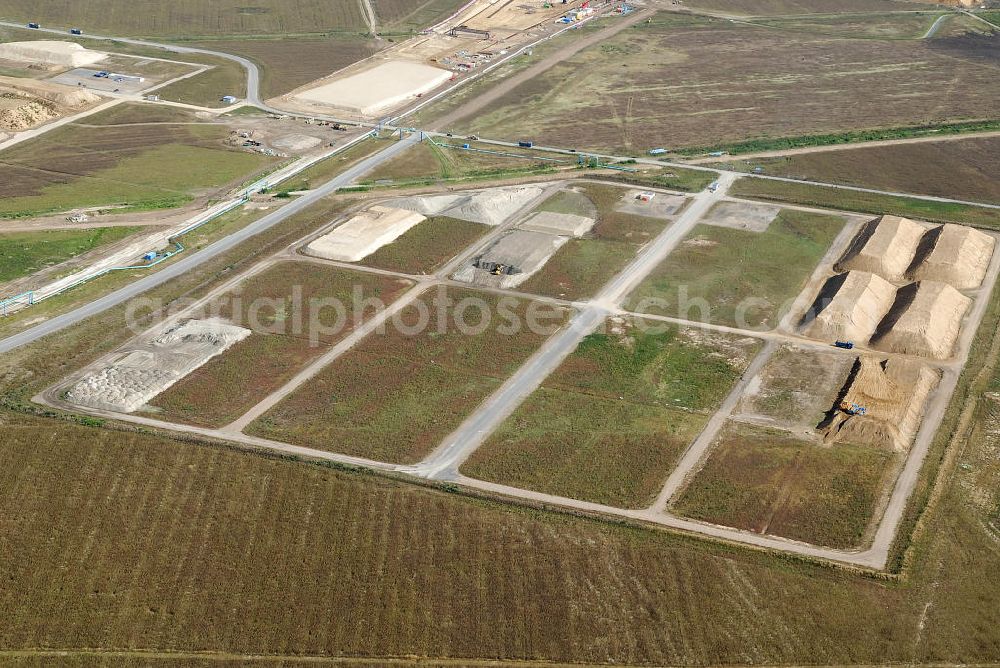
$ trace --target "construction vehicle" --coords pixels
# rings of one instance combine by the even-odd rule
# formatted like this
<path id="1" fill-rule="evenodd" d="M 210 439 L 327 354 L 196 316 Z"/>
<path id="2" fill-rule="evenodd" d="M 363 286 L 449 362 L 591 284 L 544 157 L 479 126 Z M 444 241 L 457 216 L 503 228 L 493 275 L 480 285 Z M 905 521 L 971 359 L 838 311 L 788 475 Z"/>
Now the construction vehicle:
<path id="1" fill-rule="evenodd" d="M 336 123 L 332 125 L 332 129 L 338 131 L 347 131 L 348 127 L 340 123 Z"/>
<path id="2" fill-rule="evenodd" d="M 843 349 L 850 350 L 854 348 L 854 343 L 850 341 L 843 341 L 839 340 L 834 342 L 835 347 Z"/>
<path id="3" fill-rule="evenodd" d="M 841 410 L 850 415 L 865 416 L 867 411 L 866 407 L 862 406 L 855 402 L 842 401 L 840 405 Z"/>
<path id="4" fill-rule="evenodd" d="M 473 262 L 473 266 L 483 270 L 494 276 L 514 275 L 520 272 L 516 267 L 502 263 L 485 261 L 480 257 Z"/>

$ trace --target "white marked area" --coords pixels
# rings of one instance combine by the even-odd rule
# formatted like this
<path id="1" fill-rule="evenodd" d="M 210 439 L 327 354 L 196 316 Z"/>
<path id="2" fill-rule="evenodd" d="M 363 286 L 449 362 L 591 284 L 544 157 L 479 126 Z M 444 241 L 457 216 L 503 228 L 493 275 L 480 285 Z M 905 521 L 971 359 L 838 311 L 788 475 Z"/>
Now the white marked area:
<path id="1" fill-rule="evenodd" d="M 451 72 L 425 64 L 400 60 L 391 60 L 360 72 L 302 92 L 295 97 L 310 102 L 335 107 L 370 116 L 393 108 L 434 89 L 450 80 L 452 76 Z"/>
<path id="2" fill-rule="evenodd" d="M 134 412 L 187 375 L 251 334 L 251 330 L 215 320 L 191 320 L 172 327 L 147 343 L 140 342 L 112 363 L 83 377 L 69 389 L 66 396 L 69 401 L 80 406 L 126 413 Z"/>
<path id="3" fill-rule="evenodd" d="M 408 210 L 381 206 L 374 206 L 369 209 L 353 217 L 330 232 L 310 242 L 305 249 L 308 254 L 325 259 L 350 262 L 355 262 L 361 260 L 385 245 L 392 242 L 413 227 L 426 219 L 423 215 Z"/>
<path id="4" fill-rule="evenodd" d="M 518 187 L 496 188 L 468 193 L 433 196 L 418 196 L 390 201 L 392 206 L 417 212 L 429 216 L 446 216 L 472 222 L 495 226 L 502 224 L 531 201 L 542 194 L 543 188 L 536 186 L 516 186 Z"/>
<path id="5" fill-rule="evenodd" d="M 0 59 L 33 64 L 53 65 L 57 66 L 80 67 L 97 63 L 108 57 L 106 53 L 87 49 L 79 44 L 71 42 L 50 40 L 11 42 L 0 44 Z"/>

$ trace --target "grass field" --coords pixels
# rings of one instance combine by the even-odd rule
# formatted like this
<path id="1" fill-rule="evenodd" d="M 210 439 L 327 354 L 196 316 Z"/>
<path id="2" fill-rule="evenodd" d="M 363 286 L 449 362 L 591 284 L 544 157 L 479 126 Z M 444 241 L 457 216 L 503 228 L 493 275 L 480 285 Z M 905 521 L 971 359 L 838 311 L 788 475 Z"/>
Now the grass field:
<path id="1" fill-rule="evenodd" d="M 893 13 L 882 14 L 870 13 L 855 15 L 843 14 L 813 15 L 786 17 L 758 18 L 753 20 L 754 24 L 770 27 L 780 31 L 795 32 L 851 38 L 855 39 L 862 38 L 886 40 L 899 40 L 920 39 L 940 16 L 946 15 L 944 11 L 936 11 L 929 7 L 927 12 Z"/>
<path id="2" fill-rule="evenodd" d="M 81 230 L 57 230 L 0 234 L 0 283 L 34 273 L 48 266 L 55 265 L 98 247 L 124 238 L 136 232 L 139 228 L 123 227 L 112 227 Z"/>
<path id="3" fill-rule="evenodd" d="M 880 215 L 885 213 L 934 222 L 954 222 L 995 228 L 1000 227 L 1000 214 L 997 210 L 963 204 L 926 200 L 907 197 L 854 191 L 824 186 L 777 181 L 764 179 L 742 178 L 735 182 L 730 190 L 730 194 L 737 197 L 745 197 Z"/>
<path id="4" fill-rule="evenodd" d="M 323 184 L 355 163 L 387 147 L 386 141 L 365 139 L 347 149 L 321 161 L 295 175 L 289 179 L 278 184 L 277 188 L 283 192 L 306 190 Z"/>
<path id="5" fill-rule="evenodd" d="M 367 266 L 411 274 L 430 274 L 464 249 L 489 232 L 489 228 L 484 225 L 446 217 L 431 217 L 412 228 L 393 242 L 382 247 L 361 262 Z"/>
<path id="6" fill-rule="evenodd" d="M 333 327 L 336 317 L 331 308 L 314 314 L 309 307 L 313 300 L 336 299 L 346 305 L 352 305 L 354 291 L 360 289 L 363 298 L 378 298 L 390 304 L 411 284 L 405 281 L 302 262 L 285 262 L 250 278 L 234 291 L 242 300 L 243 306 L 236 310 L 230 297 L 220 298 L 213 310 L 232 322 L 254 329 L 254 334 L 213 359 L 155 398 L 148 413 L 159 419 L 210 427 L 220 427 L 230 423 L 280 387 L 312 360 L 327 351 L 332 344 L 346 336 L 361 318 L 372 315 L 370 310 L 363 314 L 347 310 L 344 325 L 336 333 L 306 332 L 314 318 L 326 327 Z M 250 314 L 249 309 L 256 300 L 268 300 L 272 305 Z M 302 331 L 296 331 L 296 317 L 301 317 Z M 301 304 L 300 316 L 296 316 L 295 299 Z"/>
<path id="7" fill-rule="evenodd" d="M 633 310 L 707 322 L 757 329 L 773 329 L 804 285 L 844 224 L 843 218 L 783 209 L 764 232 L 758 232 L 699 224 L 665 260 L 659 264 L 629 297 L 626 303 Z"/>
<path id="8" fill-rule="evenodd" d="M 652 502 L 677 458 L 699 432 L 746 367 L 760 343 L 756 340 L 703 333 L 664 325 L 660 331 L 612 324 L 607 333 L 591 334 L 520 408 L 470 458 L 461 469 L 468 476 L 559 495 L 622 507 L 642 507 Z"/>
<path id="9" fill-rule="evenodd" d="M 290 38 L 277 35 L 256 39 L 230 39 L 222 38 L 198 42 L 192 45 L 212 50 L 236 54 L 253 60 L 261 69 L 261 97 L 265 99 L 285 94 L 296 88 L 365 58 L 379 50 L 379 43 L 359 35 L 338 35 L 331 37 L 306 37 Z"/>
<path id="10" fill-rule="evenodd" d="M 363 178 L 361 182 L 367 184 L 404 185 L 418 185 L 449 181 L 495 178 L 549 170 L 556 167 L 557 163 L 531 159 L 534 155 L 529 151 L 508 150 L 515 155 L 524 155 L 524 158 L 483 153 L 434 145 L 428 142 L 420 142 L 407 150 L 394 160 L 377 168 Z M 509 151 L 505 148 L 500 149 L 488 145 L 476 144 L 479 149 Z M 441 140 L 456 143 L 462 140 Z"/>
<path id="11" fill-rule="evenodd" d="M 547 337 L 523 328 L 516 336 L 504 332 L 509 321 L 498 314 L 499 297 L 465 290 L 447 290 L 444 295 L 458 303 L 466 298 L 483 299 L 493 316 L 479 334 L 463 334 L 455 321 L 458 309 L 444 309 L 447 318 L 439 317 L 435 300 L 441 293 L 434 289 L 417 298 L 432 317 L 428 326 L 418 330 L 419 313 L 413 305 L 407 307 L 399 320 L 403 327 L 390 324 L 384 333 L 372 333 L 248 427 L 246 433 L 314 448 L 386 461 L 409 463 L 421 460 L 477 406 L 532 354 Z M 529 302 L 519 300 L 509 311 L 524 325 Z M 543 322 L 547 325 L 557 325 L 568 315 L 565 309 L 551 309 L 556 318 Z M 480 313 L 473 307 L 466 316 L 469 327 L 479 324 Z"/>
<path id="12" fill-rule="evenodd" d="M 766 533 L 832 547 L 847 548 L 858 547 L 872 518 L 876 503 L 886 484 L 894 457 L 891 452 L 868 447 L 839 444 L 827 447 L 799 440 L 785 433 L 755 427 L 731 425 L 723 434 L 702 470 L 696 474 L 674 505 L 676 512 L 693 518 L 762 533 Z"/>
<path id="13" fill-rule="evenodd" d="M 829 151 L 735 162 L 734 167 L 749 170 L 756 166 L 762 166 L 766 174 L 885 190 L 937 196 L 1000 204 L 1000 182 L 991 176 L 1000 172 L 1000 137 L 983 137 Z"/>
<path id="14" fill-rule="evenodd" d="M 671 166 L 658 170 L 642 171 L 635 174 L 622 174 L 606 177 L 612 180 L 629 183 L 640 186 L 655 187 L 688 192 L 694 192 L 701 191 L 718 178 L 718 173 L 711 171 L 688 169 Z M 595 178 L 603 178 L 599 176 Z"/>
<path id="15" fill-rule="evenodd" d="M 259 655 L 357 657 L 372 664 L 417 654 L 428 664 L 519 660 L 526 663 L 707 664 L 781 664 L 992 663 L 1000 650 L 996 629 L 1000 627 L 1000 544 L 997 540 L 1000 412 L 990 393 L 1000 388 L 994 340 L 1000 300 L 995 300 L 927 465 L 943 472 L 906 562 L 906 578 L 893 582 L 675 534 L 477 500 L 383 479 L 136 432 L 87 428 L 69 421 L 0 412 L 0 573 L 0 608 L 11 623 L 0 625 L 0 648 L 24 652 L 27 664 L 129 665 L 129 660 L 102 648 L 137 652 L 133 665 L 148 665 L 163 655 L 185 663 L 183 652 L 197 653 L 207 664 L 265 662 Z M 6 354 L 0 384 L 6 405 L 17 405 L 74 367 L 119 344 L 127 337 L 122 309 L 111 309 L 63 334 Z M 304 220 L 270 230 L 150 294 L 168 300 L 200 292 L 261 255 L 284 248 L 314 223 Z M 966 422 L 959 420 L 967 394 L 979 402 Z M 919 511 L 935 477 L 918 485 Z M 68 652 L 55 658 L 39 658 L 37 648 Z M 917 515 L 908 510 L 904 548 Z"/>
<path id="16" fill-rule="evenodd" d="M 597 223 L 585 237 L 571 239 L 557 251 L 541 270 L 519 286 L 522 291 L 573 299 L 592 296 L 633 258 L 640 248 L 658 235 L 667 226 L 668 221 L 617 212 L 614 207 L 626 194 L 626 190 L 606 185 L 584 184 L 580 191 L 597 206 Z"/>
<path id="17" fill-rule="evenodd" d="M 779 30 L 708 18 L 662 12 L 649 24 L 643 23 L 587 49 L 515 88 L 488 112 L 458 124 L 457 131 L 509 138 L 528 136 L 545 145 L 598 149 L 636 155 L 654 147 L 683 148 L 764 138 L 833 133 L 871 128 L 980 119 L 988 108 L 993 69 L 975 60 L 986 48 L 976 36 L 946 40 L 849 39 L 837 36 Z M 579 118 L 590 118 L 585 134 L 579 132 Z M 780 74 L 774 70 L 775 63 L 783 63 Z"/>
<path id="18" fill-rule="evenodd" d="M 276 163 L 275 159 L 226 148 L 221 143 L 228 133 L 224 126 L 192 125 L 136 125 L 101 128 L 72 125 L 62 127 L 5 151 L 0 156 L 0 217 L 30 216 L 88 206 L 122 205 L 131 210 L 175 207 L 191 201 L 195 197 L 244 180 Z"/>
<path id="19" fill-rule="evenodd" d="M 221 108 L 228 105 L 221 100 L 223 96 L 230 95 L 240 98 L 246 97 L 246 72 L 238 63 L 222 58 L 196 55 L 188 58 L 186 53 L 186 60 L 212 65 L 212 68 L 200 74 L 171 84 L 157 90 L 156 94 L 163 100 L 212 108 Z"/>
<path id="20" fill-rule="evenodd" d="M 724 12 L 728 14 L 750 16 L 775 16 L 826 13 L 860 14 L 881 13 L 896 10 L 900 11 L 915 10 L 930 11 L 935 8 L 926 3 L 912 2 L 904 2 L 896 0 L 686 0 L 685 5 L 693 10 Z"/>

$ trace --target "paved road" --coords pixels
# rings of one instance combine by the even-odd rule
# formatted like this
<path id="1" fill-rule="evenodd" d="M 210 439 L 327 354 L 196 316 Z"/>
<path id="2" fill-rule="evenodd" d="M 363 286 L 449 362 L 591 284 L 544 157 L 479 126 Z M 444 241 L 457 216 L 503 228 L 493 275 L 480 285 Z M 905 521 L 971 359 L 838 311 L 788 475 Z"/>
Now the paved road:
<path id="1" fill-rule="evenodd" d="M 665 257 L 676 247 L 714 203 L 722 198 L 735 177 L 729 175 L 721 179 L 715 192 L 706 190 L 698 194 L 682 215 L 652 242 L 643 249 L 634 261 L 607 284 L 592 301 L 584 305 L 567 326 L 555 334 L 510 378 L 428 457 L 410 470 L 413 474 L 441 480 L 453 480 L 459 477 L 458 466 L 540 385 L 577 346 L 580 342 L 617 309 L 619 302 Z"/>
<path id="2" fill-rule="evenodd" d="M 0 353 L 4 353 L 42 338 L 125 302 L 190 271 L 207 261 L 228 251 L 244 241 L 276 225 L 305 209 L 324 197 L 349 184 L 360 176 L 386 161 L 391 159 L 418 141 L 418 135 L 412 135 L 404 139 L 391 144 L 381 151 L 363 160 L 325 184 L 313 190 L 272 213 L 197 252 L 191 254 L 157 272 L 74 310 L 58 316 L 8 338 L 0 341 Z"/>

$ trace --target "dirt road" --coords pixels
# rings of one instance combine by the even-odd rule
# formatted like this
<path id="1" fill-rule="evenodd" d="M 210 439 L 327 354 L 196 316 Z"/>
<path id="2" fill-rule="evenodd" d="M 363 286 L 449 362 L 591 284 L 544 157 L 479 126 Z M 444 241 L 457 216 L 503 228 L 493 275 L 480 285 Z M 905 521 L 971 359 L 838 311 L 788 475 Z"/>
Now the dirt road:
<path id="1" fill-rule="evenodd" d="M 488 107 L 523 83 L 532 79 L 587 48 L 599 43 L 640 22 L 654 15 L 655 9 L 646 9 L 626 17 L 593 34 L 564 46 L 540 62 L 513 76 L 504 80 L 483 94 L 479 95 L 430 124 L 430 129 L 436 131 L 447 128 L 462 119 L 477 113 Z"/>

